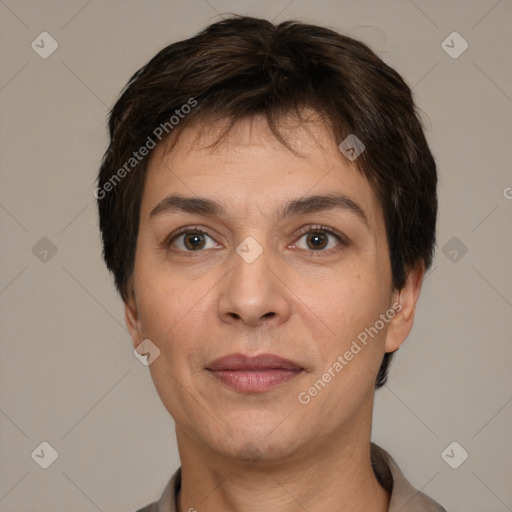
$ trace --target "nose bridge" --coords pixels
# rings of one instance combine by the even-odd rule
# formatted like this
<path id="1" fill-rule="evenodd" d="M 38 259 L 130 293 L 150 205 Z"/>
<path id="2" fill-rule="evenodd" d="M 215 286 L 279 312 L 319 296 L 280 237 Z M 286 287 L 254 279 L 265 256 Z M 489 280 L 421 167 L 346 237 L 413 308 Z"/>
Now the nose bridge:
<path id="1" fill-rule="evenodd" d="M 264 241 L 258 242 L 255 237 L 248 236 L 237 246 L 230 258 L 230 264 L 231 270 L 224 284 L 224 288 L 219 298 L 219 313 L 225 321 L 229 319 L 238 319 L 248 324 L 255 325 L 263 319 L 278 316 L 283 320 L 289 313 L 289 305 L 284 286 L 276 275 L 277 271 L 278 259 L 273 257 L 272 251 L 266 247 Z"/>

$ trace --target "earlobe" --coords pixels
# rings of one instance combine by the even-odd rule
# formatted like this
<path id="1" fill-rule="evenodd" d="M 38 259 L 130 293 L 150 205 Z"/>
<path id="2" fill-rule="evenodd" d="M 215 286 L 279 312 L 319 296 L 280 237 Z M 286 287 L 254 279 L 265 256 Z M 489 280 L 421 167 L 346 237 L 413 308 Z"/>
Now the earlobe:
<path id="1" fill-rule="evenodd" d="M 396 312 L 394 318 L 389 322 L 385 345 L 385 353 L 392 352 L 397 350 L 405 340 L 413 327 L 415 309 L 419 296 L 425 271 L 424 263 L 422 262 L 408 271 L 406 282 L 403 288 L 395 293 L 395 300 L 393 308 Z"/>

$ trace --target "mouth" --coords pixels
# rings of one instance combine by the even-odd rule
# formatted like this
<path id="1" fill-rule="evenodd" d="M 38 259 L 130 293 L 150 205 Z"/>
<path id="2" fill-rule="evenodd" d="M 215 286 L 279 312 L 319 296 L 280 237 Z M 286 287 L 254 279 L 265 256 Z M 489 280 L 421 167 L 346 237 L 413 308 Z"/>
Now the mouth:
<path id="1" fill-rule="evenodd" d="M 266 391 L 276 386 L 290 381 L 304 372 L 304 368 L 297 363 L 271 354 L 263 354 L 253 357 L 247 356 L 243 354 L 232 354 L 215 360 L 206 366 L 206 370 L 214 377 L 226 385 L 240 392 L 246 392 L 253 393 Z"/>

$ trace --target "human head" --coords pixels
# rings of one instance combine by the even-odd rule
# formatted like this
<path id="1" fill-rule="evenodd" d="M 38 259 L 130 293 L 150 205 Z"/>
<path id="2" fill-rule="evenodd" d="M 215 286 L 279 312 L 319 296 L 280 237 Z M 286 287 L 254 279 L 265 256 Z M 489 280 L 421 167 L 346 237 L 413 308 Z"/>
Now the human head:
<path id="1" fill-rule="evenodd" d="M 437 179 L 435 162 L 427 144 L 410 89 L 401 77 L 364 44 L 325 28 L 290 21 L 274 25 L 266 20 L 244 17 L 234 17 L 211 25 L 196 36 L 164 48 L 132 77 L 112 110 L 109 123 L 110 143 L 102 162 L 96 191 L 104 249 L 103 254 L 121 297 L 126 301 L 133 292 L 133 275 L 141 200 L 151 151 L 159 144 L 168 143 L 170 151 L 186 126 L 206 124 L 223 119 L 228 121 L 223 137 L 241 120 L 262 114 L 278 140 L 286 147 L 288 143 L 279 130 L 279 121 L 289 118 L 303 119 L 304 110 L 316 112 L 329 127 L 333 138 L 339 143 L 352 134 L 363 142 L 365 149 L 353 163 L 371 185 L 381 205 L 386 227 L 393 286 L 398 291 L 404 286 L 408 270 L 419 264 L 430 267 L 434 249 L 437 205 L 436 188 Z M 377 388 L 384 384 L 392 353 L 385 353 L 376 381 Z"/>

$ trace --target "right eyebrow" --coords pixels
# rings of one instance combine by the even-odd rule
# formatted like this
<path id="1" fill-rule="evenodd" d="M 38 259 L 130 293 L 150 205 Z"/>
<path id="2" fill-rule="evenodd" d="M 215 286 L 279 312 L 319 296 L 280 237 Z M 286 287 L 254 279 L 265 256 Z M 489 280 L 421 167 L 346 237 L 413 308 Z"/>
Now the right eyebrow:
<path id="1" fill-rule="evenodd" d="M 187 197 L 176 195 L 172 195 L 165 198 L 157 204 L 150 214 L 150 218 L 160 215 L 176 212 L 193 213 L 221 217 L 224 213 L 224 209 L 220 203 L 211 199 L 191 197 Z"/>

